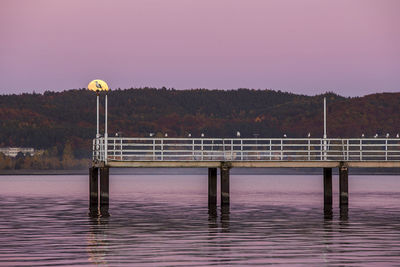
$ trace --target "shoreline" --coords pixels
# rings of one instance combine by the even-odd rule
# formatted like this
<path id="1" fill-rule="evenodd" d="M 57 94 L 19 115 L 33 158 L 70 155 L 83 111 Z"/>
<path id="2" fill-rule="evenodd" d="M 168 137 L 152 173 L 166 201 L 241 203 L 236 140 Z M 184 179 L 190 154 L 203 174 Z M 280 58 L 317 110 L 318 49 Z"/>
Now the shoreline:
<path id="1" fill-rule="evenodd" d="M 187 175 L 207 175 L 207 168 L 119 168 L 110 168 L 110 175 Z M 318 168 L 234 168 L 230 170 L 232 175 L 322 175 L 322 169 Z M 0 170 L 0 176 L 35 175 L 88 175 L 88 169 L 68 170 L 38 170 L 23 169 L 19 170 Z M 366 169 L 368 168 L 355 168 L 350 169 L 350 173 L 356 175 L 400 175 L 400 170 L 395 168 L 382 169 L 374 168 Z M 333 174 L 337 175 L 338 171 L 334 167 Z"/>

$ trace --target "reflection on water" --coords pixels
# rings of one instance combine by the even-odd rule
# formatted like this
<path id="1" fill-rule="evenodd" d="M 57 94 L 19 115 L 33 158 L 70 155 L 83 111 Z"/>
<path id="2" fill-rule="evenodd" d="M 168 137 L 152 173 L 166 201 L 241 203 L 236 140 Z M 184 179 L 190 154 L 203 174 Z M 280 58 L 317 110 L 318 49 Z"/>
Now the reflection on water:
<path id="1" fill-rule="evenodd" d="M 0 265 L 23 265 L 27 266 L 42 265 L 174 266 L 181 265 L 247 265 L 251 264 L 348 265 L 396 265 L 400 260 L 400 196 L 392 187 L 400 185 L 396 178 L 382 177 L 377 181 L 392 180 L 387 189 L 381 188 L 375 193 L 364 185 L 371 182 L 367 176 L 365 184 L 359 177 L 351 187 L 349 209 L 337 209 L 337 192 L 334 192 L 334 204 L 331 210 L 323 210 L 321 184 L 318 177 L 293 176 L 289 177 L 232 177 L 230 207 L 207 207 L 207 194 L 206 176 L 175 176 L 112 177 L 114 184 L 111 188 L 110 217 L 88 216 L 87 187 L 80 187 L 86 183 L 86 177 L 71 176 L 67 186 L 61 182 L 64 191 L 55 195 L 46 185 L 54 186 L 58 177 L 41 177 L 25 180 L 26 188 L 22 190 L 12 186 L 26 178 L 16 177 L 0 180 L 0 199 L 2 206 L 0 213 Z M 292 189 L 289 182 L 295 179 L 301 186 Z M 42 187 L 28 186 L 40 182 Z"/>
<path id="2" fill-rule="evenodd" d="M 340 210 L 340 219 L 343 223 L 344 222 L 348 220 L 348 208 L 346 205 L 345 207 L 341 207 Z"/>
<path id="3" fill-rule="evenodd" d="M 333 210 L 331 206 L 327 207 L 324 207 L 324 219 L 327 220 L 332 220 L 333 218 Z"/>
<path id="4" fill-rule="evenodd" d="M 108 240 L 107 236 L 108 226 L 108 217 L 99 217 L 94 215 L 89 216 L 89 228 L 88 239 L 87 237 L 88 242 L 87 251 L 89 255 L 89 261 L 97 265 L 107 265 L 106 256 L 108 253 L 107 246 Z"/>

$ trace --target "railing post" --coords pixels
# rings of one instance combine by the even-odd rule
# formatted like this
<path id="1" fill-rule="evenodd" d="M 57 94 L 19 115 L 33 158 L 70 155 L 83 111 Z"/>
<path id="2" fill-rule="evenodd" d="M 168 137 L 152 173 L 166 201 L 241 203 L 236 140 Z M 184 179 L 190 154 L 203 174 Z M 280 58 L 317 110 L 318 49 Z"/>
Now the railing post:
<path id="1" fill-rule="evenodd" d="M 108 153 L 106 145 L 106 140 L 108 145 L 108 139 L 107 141 L 105 137 L 103 143 L 104 141 L 104 162 L 107 163 L 107 160 L 106 153 Z"/>
<path id="2" fill-rule="evenodd" d="M 101 139 L 99 137 L 98 141 L 98 145 L 99 149 L 98 148 L 99 153 L 99 157 L 98 155 L 99 161 L 102 161 L 102 151 L 103 151 Z"/>
<path id="3" fill-rule="evenodd" d="M 157 159 L 156 158 L 156 154 L 155 150 L 156 152 L 155 145 L 155 139 L 152 140 L 153 146 L 153 160 Z"/>
<path id="4" fill-rule="evenodd" d="M 108 158 L 108 138 L 106 134 L 105 133 L 104 142 L 104 160 L 105 164 L 107 164 Z"/>
<path id="5" fill-rule="evenodd" d="M 163 161 L 164 154 L 163 139 L 161 139 L 161 161 Z"/>
<path id="6" fill-rule="evenodd" d="M 362 139 L 360 139 L 360 148 L 359 146 L 360 152 L 360 161 L 362 161 Z"/>
<path id="7" fill-rule="evenodd" d="M 243 161 L 243 139 L 240 139 L 241 149 L 241 161 Z"/>
<path id="8" fill-rule="evenodd" d="M 204 158 L 203 145 L 203 138 L 201 138 L 201 158 L 202 162 Z"/>
<path id="9" fill-rule="evenodd" d="M 280 146 L 281 150 L 281 160 L 283 160 L 283 139 L 281 139 L 281 148 Z"/>
<path id="10" fill-rule="evenodd" d="M 100 161 L 104 161 L 104 148 L 103 139 L 99 139 L 100 145 Z"/>
<path id="11" fill-rule="evenodd" d="M 272 139 L 269 139 L 269 159 L 271 162 L 272 158 Z"/>
<path id="12" fill-rule="evenodd" d="M 211 147 L 209 159 L 212 160 L 214 159 L 214 139 L 212 139 L 211 141 L 211 145 L 210 143 Z"/>
<path id="13" fill-rule="evenodd" d="M 99 161 L 100 161 L 100 142 L 99 137 L 96 137 L 96 142 L 95 140 L 96 148 L 96 160 Z"/>
<path id="14" fill-rule="evenodd" d="M 106 146 L 106 140 L 104 136 L 103 138 L 103 160 L 106 164 L 107 162 L 106 156 L 108 155 L 106 155 L 107 151 Z"/>
<path id="15" fill-rule="evenodd" d="M 388 153 L 387 149 L 388 141 L 386 138 L 385 143 L 385 161 L 389 160 L 388 159 Z"/>
<path id="16" fill-rule="evenodd" d="M 234 147 L 233 144 L 234 140 L 232 138 L 231 140 L 231 160 L 233 160 L 233 151 Z"/>
<path id="17" fill-rule="evenodd" d="M 195 141 L 196 140 L 192 139 L 192 160 L 195 160 Z"/>
<path id="18" fill-rule="evenodd" d="M 92 161 L 95 161 L 95 156 L 96 150 L 95 143 L 95 139 L 93 139 L 92 146 Z"/>
<path id="19" fill-rule="evenodd" d="M 311 156 L 310 145 L 310 139 L 308 139 L 308 158 L 309 162 L 311 159 L 310 154 Z"/>
<path id="20" fill-rule="evenodd" d="M 113 160 L 116 160 L 116 150 L 115 152 L 116 146 L 116 140 L 114 137 L 113 142 Z"/>
<path id="21" fill-rule="evenodd" d="M 320 159 L 322 162 L 323 158 L 323 141 L 321 138 L 320 143 Z"/>
<path id="22" fill-rule="evenodd" d="M 225 149 L 225 139 L 222 139 L 223 154 L 223 160 L 225 161 L 226 160 Z"/>
<path id="23" fill-rule="evenodd" d="M 123 141 L 121 137 L 120 142 L 120 157 L 122 161 L 123 159 Z"/>
<path id="24" fill-rule="evenodd" d="M 342 151 L 343 157 L 342 161 L 346 161 L 347 159 L 347 152 L 346 148 L 347 148 L 346 140 L 342 139 Z"/>

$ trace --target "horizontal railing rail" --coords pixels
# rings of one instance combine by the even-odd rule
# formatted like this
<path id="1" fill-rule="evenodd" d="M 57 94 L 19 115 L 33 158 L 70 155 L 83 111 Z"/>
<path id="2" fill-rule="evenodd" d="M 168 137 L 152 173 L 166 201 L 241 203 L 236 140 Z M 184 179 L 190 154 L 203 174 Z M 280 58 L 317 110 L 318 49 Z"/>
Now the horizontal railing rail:
<path id="1" fill-rule="evenodd" d="M 114 161 L 400 161 L 400 138 L 365 138 L 361 139 L 313 138 L 216 138 L 142 138 L 110 137 L 106 139 L 102 137 L 93 140 L 93 160 L 101 162 Z"/>

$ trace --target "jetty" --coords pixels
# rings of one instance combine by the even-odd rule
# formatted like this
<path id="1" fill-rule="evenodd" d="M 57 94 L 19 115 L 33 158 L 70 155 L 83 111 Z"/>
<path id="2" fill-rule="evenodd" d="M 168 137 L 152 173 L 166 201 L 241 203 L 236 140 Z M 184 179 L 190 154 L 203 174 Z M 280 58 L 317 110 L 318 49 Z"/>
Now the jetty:
<path id="1" fill-rule="evenodd" d="M 321 168 L 323 181 L 324 211 L 332 210 L 332 169 L 337 167 L 339 174 L 339 203 L 340 209 L 346 211 L 349 203 L 348 173 L 350 168 L 400 168 L 400 138 L 350 138 L 346 139 L 332 138 L 149 138 L 109 137 L 105 136 L 93 139 L 93 164 L 89 171 L 90 198 L 89 203 L 90 213 L 108 214 L 109 206 L 109 168 L 208 168 L 208 207 L 215 207 L 217 203 L 217 169 L 220 169 L 220 202 L 222 207 L 230 204 L 230 169 L 235 168 Z"/>

